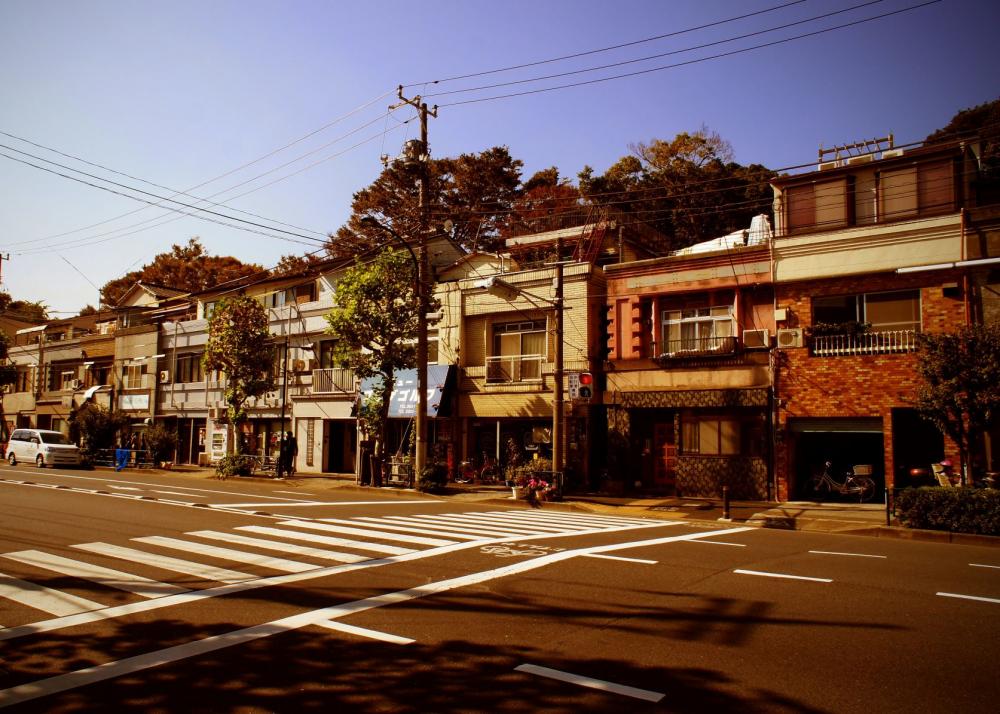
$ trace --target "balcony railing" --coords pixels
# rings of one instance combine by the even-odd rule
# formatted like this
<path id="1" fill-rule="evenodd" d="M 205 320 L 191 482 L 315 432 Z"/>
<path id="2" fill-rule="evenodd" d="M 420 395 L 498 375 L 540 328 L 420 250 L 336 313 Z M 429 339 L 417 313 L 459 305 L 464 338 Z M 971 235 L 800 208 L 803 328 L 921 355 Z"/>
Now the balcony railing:
<path id="1" fill-rule="evenodd" d="M 346 393 L 352 394 L 357 392 L 357 380 L 353 370 L 346 368 L 328 368 L 326 369 L 316 369 L 312 371 L 312 393 L 317 394 Z"/>
<path id="2" fill-rule="evenodd" d="M 696 338 L 672 340 L 665 342 L 656 359 L 678 359 L 692 357 L 735 354 L 738 347 L 738 339 L 734 336 Z"/>
<path id="3" fill-rule="evenodd" d="M 486 382 L 492 384 L 527 382 L 541 382 L 543 355 L 507 355 L 487 357 L 486 363 Z"/>
<path id="4" fill-rule="evenodd" d="M 867 332 L 851 335 L 821 335 L 812 337 L 811 351 L 814 356 L 843 356 L 908 352 L 917 349 L 916 330 L 899 330 L 897 331 Z"/>

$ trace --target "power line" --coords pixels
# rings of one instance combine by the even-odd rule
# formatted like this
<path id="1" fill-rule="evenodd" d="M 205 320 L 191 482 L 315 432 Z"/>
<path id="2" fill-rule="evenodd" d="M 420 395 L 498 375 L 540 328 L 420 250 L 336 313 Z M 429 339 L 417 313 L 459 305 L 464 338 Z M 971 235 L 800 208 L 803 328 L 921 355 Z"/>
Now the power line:
<path id="1" fill-rule="evenodd" d="M 457 101 L 439 105 L 445 107 L 466 105 L 543 93 L 564 89 L 585 86 L 662 71 L 741 54 L 816 36 L 908 12 L 941 2 L 943 0 L 930 0 L 922 3 L 879 15 L 807 33 L 732 51 L 663 66 L 595 79 L 563 84 L 555 86 L 472 99 Z"/>
<path id="2" fill-rule="evenodd" d="M 410 87 L 423 86 L 429 84 L 439 84 L 464 79 L 489 75 L 552 63 L 615 50 L 677 36 L 772 12 L 805 2 L 807 0 L 794 0 L 786 3 L 761 10 L 713 22 L 651 37 L 602 48 L 584 51 L 558 57 L 499 68 L 449 77 L 441 79 L 405 84 L 404 87 Z"/>
<path id="3" fill-rule="evenodd" d="M 479 86 L 465 89 L 460 89 L 438 92 L 427 95 L 427 97 L 436 97 L 517 85 L 582 74 L 638 63 L 716 46 L 785 29 L 853 11 L 865 7 L 883 2 L 885 0 L 869 0 L 863 3 L 839 10 L 741 35 L 648 56 L 587 68 L 531 78 Z"/>

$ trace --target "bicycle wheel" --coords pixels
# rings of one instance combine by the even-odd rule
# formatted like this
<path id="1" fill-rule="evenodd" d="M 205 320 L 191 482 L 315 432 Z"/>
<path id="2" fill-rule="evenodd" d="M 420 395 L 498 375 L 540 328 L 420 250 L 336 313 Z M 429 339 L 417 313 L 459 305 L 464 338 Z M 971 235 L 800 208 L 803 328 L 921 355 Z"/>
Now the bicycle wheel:
<path id="1" fill-rule="evenodd" d="M 858 489 L 859 500 L 863 503 L 868 502 L 873 497 L 875 490 L 875 483 L 871 478 L 862 476 L 863 477 L 855 477 L 855 484 Z"/>

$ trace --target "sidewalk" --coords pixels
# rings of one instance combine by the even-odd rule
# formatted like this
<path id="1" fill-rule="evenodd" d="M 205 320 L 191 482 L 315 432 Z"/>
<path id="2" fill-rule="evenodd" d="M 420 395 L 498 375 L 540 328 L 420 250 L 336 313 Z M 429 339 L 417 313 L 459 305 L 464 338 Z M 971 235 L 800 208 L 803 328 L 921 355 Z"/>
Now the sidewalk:
<path id="1" fill-rule="evenodd" d="M 540 505 L 546 509 L 709 523 L 716 526 L 721 522 L 770 528 L 979 545 L 1000 546 L 1000 538 L 967 534 L 911 529 L 896 525 L 886 526 L 886 509 L 884 503 L 822 503 L 803 501 L 776 503 L 760 501 L 731 501 L 727 520 L 722 499 L 713 498 L 686 498 L 648 495 L 614 496 L 597 493 L 569 493 L 560 501 L 547 501 Z M 510 487 L 499 485 L 449 483 L 443 494 L 428 494 L 426 498 L 502 506 L 528 508 L 533 507 L 525 500 L 513 500 Z M 299 487 L 314 490 L 352 489 L 361 492 L 370 491 L 372 487 L 357 485 L 354 474 L 329 474 L 297 473 L 281 482 L 292 488 Z M 126 469 L 118 474 L 160 473 L 189 476 L 196 479 L 215 479 L 214 468 L 177 466 L 167 471 L 151 469 Z M 240 481 L 274 482 L 272 477 L 244 477 Z M 380 490 L 402 494 L 413 490 L 386 486 Z M 100 471 L 114 471 L 101 466 Z"/>

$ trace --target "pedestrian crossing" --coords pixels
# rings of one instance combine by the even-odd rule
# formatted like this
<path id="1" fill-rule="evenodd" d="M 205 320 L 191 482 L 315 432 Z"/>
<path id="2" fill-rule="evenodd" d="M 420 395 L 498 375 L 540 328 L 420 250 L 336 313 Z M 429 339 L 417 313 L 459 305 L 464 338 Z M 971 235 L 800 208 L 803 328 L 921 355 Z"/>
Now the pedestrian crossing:
<path id="1" fill-rule="evenodd" d="M 140 536 L 123 543 L 92 542 L 69 545 L 64 555 L 32 549 L 0 553 L 0 630 L 30 624 L 40 616 L 64 617 L 122 605 L 122 598 L 148 601 L 221 586 L 244 584 L 283 574 L 327 573 L 332 564 L 359 564 L 403 556 L 420 557 L 512 539 L 621 531 L 666 525 L 663 521 L 625 517 L 545 511 L 493 511 L 348 518 L 273 518 L 268 525 L 240 525 L 227 530 L 195 530 L 181 534 Z"/>

